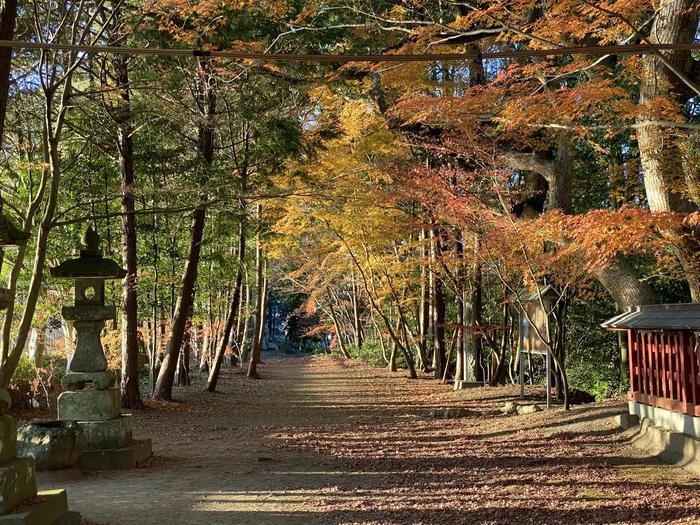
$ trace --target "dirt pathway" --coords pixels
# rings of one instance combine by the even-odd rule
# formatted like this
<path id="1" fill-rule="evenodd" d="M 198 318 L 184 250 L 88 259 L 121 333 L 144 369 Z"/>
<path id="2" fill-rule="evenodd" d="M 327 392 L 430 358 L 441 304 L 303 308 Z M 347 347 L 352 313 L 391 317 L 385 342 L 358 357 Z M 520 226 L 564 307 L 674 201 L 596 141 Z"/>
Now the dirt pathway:
<path id="1" fill-rule="evenodd" d="M 500 406 L 515 393 L 512 387 L 455 392 L 433 380 L 414 380 L 330 358 L 268 358 L 261 370 L 262 380 L 250 381 L 234 370 L 226 370 L 217 394 L 207 394 L 199 384 L 176 392 L 185 403 L 159 404 L 135 416 L 138 436 L 151 436 L 156 455 L 146 467 L 126 472 L 101 472 L 78 481 L 56 484 L 67 488 L 71 508 L 80 511 L 89 525 L 154 524 L 308 524 L 319 523 L 466 524 L 645 523 L 700 522 L 700 483 L 683 470 L 661 466 L 639 455 L 606 420 L 621 409 L 618 401 L 563 413 L 437 420 L 425 417 L 432 408 L 451 406 L 485 407 Z"/>

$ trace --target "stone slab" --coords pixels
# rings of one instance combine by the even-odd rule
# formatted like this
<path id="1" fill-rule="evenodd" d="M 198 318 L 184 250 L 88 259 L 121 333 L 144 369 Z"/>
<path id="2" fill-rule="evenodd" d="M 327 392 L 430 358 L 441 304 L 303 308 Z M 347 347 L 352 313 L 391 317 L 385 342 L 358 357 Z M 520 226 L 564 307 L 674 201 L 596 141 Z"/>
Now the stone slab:
<path id="1" fill-rule="evenodd" d="M 637 426 L 640 422 L 639 417 L 635 414 L 631 414 L 625 413 L 614 416 L 614 420 L 615 424 L 621 428 L 622 430 L 626 430 L 633 427 Z"/>
<path id="2" fill-rule="evenodd" d="M 129 445 L 133 439 L 132 424 L 132 415 L 122 415 L 119 417 L 105 421 L 83 421 L 79 422 L 85 434 L 85 450 L 119 449 Z"/>
<path id="3" fill-rule="evenodd" d="M 58 419 L 66 421 L 104 421 L 116 418 L 121 414 L 121 404 L 120 393 L 118 389 L 114 388 L 106 390 L 97 390 L 93 389 L 81 390 L 73 392 L 63 392 L 58 399 Z"/>
<path id="4" fill-rule="evenodd" d="M 80 525 L 81 521 L 80 514 L 76 512 L 69 512 L 67 506 L 67 497 L 64 489 L 39 492 L 37 495 L 41 500 L 37 503 L 22 509 L 14 513 L 0 516 L 0 525 Z"/>
<path id="5" fill-rule="evenodd" d="M 150 439 L 145 440 L 136 440 L 132 442 L 130 446 L 119 449 L 107 450 L 89 450 L 82 453 L 80 466 L 84 471 L 100 470 L 112 470 L 129 469 L 133 468 L 150 457 L 152 453 L 152 447 Z"/>
<path id="6" fill-rule="evenodd" d="M 8 461 L 9 461 L 17 456 L 17 424 L 15 418 L 9 415 L 0 416 L 0 465 Z"/>
<path id="7" fill-rule="evenodd" d="M 90 383 L 95 390 L 106 390 L 115 386 L 117 378 L 115 373 L 111 371 L 103 371 L 99 372 L 69 372 L 61 379 L 61 386 L 63 390 L 72 391 L 84 389 Z"/>
<path id="8" fill-rule="evenodd" d="M 25 500 L 37 494 L 36 482 L 34 472 L 34 460 L 27 458 L 17 458 L 0 465 L 0 514 L 7 514 Z"/>
<path id="9" fill-rule="evenodd" d="M 73 467 L 77 464 L 80 454 L 84 448 L 85 436 L 83 428 L 76 421 L 39 421 L 22 426 L 17 432 L 17 451 L 19 456 L 33 458 L 36 470 L 59 470 Z"/>

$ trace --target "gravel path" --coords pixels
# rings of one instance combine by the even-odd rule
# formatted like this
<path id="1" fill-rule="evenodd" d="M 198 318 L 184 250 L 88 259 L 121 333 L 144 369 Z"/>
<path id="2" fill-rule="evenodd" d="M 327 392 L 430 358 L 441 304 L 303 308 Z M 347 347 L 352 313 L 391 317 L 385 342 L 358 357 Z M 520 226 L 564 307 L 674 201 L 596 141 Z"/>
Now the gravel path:
<path id="1" fill-rule="evenodd" d="M 578 408 L 566 414 L 558 410 L 524 416 L 497 416 L 436 420 L 426 417 L 431 409 L 445 407 L 498 408 L 517 393 L 513 387 L 456 391 L 428 378 L 412 381 L 399 375 L 332 358 L 293 358 L 267 358 L 259 380 L 247 380 L 237 369 L 225 369 L 218 394 L 204 393 L 201 383 L 175 392 L 184 403 L 158 403 L 135 415 L 137 437 L 152 437 L 155 455 L 145 467 L 125 472 L 101 472 L 77 481 L 55 484 L 67 488 L 70 508 L 81 512 L 88 525 L 157 524 L 337 524 L 341 523 L 442 524 L 682 523 L 700 522 L 700 481 L 681 469 L 658 465 L 628 444 L 628 437 L 615 431 L 609 419 L 624 406 L 619 401 Z"/>

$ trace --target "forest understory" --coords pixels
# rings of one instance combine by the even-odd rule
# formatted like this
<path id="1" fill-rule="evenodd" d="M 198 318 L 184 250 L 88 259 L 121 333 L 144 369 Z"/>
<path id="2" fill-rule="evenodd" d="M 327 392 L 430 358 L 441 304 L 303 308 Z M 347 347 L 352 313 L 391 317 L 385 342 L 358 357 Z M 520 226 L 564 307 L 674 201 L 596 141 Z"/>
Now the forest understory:
<path id="1" fill-rule="evenodd" d="M 239 368 L 223 368 L 219 391 L 213 395 L 196 386 L 174 391 L 175 402 L 154 402 L 135 414 L 138 437 L 153 437 L 155 455 L 146 466 L 131 471 L 98 473 L 76 481 L 55 483 L 67 489 L 72 508 L 80 512 L 88 525 L 146 524 L 270 524 L 351 524 L 650 523 L 683 523 L 700 521 L 700 481 L 682 469 L 660 464 L 630 444 L 629 436 L 616 430 L 610 417 L 625 409 L 621 399 L 577 407 L 564 414 L 559 408 L 530 415 L 471 417 L 445 420 L 429 418 L 430 410 L 449 407 L 500 408 L 506 401 L 516 399 L 516 386 L 454 391 L 427 377 L 415 381 L 354 362 L 330 357 L 290 357 L 264 356 L 264 379 L 248 380 Z M 544 394 L 535 387 L 527 393 L 533 400 Z M 193 424 L 181 426 L 183 418 Z"/>

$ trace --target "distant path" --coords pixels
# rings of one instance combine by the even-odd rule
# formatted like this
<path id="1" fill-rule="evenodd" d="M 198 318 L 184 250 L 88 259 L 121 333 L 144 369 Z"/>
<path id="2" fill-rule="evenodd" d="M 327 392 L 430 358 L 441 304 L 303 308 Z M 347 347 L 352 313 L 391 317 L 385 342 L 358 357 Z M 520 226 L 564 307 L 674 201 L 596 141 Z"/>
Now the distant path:
<path id="1" fill-rule="evenodd" d="M 258 381 L 247 380 L 237 369 L 225 369 L 218 394 L 205 393 L 201 384 L 177 391 L 176 396 L 187 403 L 159 405 L 136 415 L 137 435 L 152 437 L 156 456 L 147 467 L 125 472 L 100 473 L 75 482 L 58 484 L 67 488 L 71 508 L 81 512 L 89 525 L 239 524 L 309 524 L 320 523 L 463 524 L 666 523 L 700 520 L 700 484 L 683 470 L 659 466 L 645 459 L 596 416 L 619 412 L 620 402 L 576 410 L 562 418 L 561 412 L 523 416 L 435 420 L 424 417 L 432 408 L 451 406 L 501 406 L 516 390 L 507 388 L 455 392 L 434 380 L 412 380 L 332 358 L 296 358 L 267 358 Z"/>

